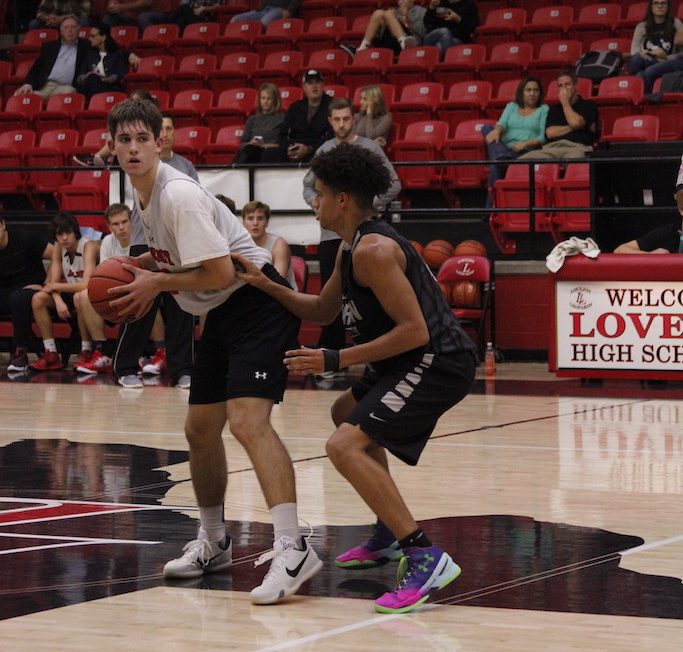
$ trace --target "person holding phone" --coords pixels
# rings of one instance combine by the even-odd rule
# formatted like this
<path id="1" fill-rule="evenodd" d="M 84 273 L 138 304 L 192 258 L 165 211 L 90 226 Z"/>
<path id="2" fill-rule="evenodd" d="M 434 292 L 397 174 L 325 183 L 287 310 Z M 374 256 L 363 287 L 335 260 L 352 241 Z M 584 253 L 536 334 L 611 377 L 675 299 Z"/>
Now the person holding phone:
<path id="1" fill-rule="evenodd" d="M 436 46 L 440 51 L 442 59 L 446 50 L 452 46 L 471 42 L 476 28 L 480 23 L 477 6 L 473 0 L 431 0 L 424 17 L 424 24 L 427 32 L 423 41 L 423 45 Z"/>
<path id="2" fill-rule="evenodd" d="M 284 114 L 281 109 L 281 99 L 278 87 L 272 83 L 263 83 L 259 88 L 259 92 L 256 101 L 256 112 L 247 118 L 240 144 L 240 148 L 235 159 L 235 163 L 255 163 L 262 162 L 264 153 L 268 150 L 276 150 L 279 146 L 280 129 L 284 118 Z"/>

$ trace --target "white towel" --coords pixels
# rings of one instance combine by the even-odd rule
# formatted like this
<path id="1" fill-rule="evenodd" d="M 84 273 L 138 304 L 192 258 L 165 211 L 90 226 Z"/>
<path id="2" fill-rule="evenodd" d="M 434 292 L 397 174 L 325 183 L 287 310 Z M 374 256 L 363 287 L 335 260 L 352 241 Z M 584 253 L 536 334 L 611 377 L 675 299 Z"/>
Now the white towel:
<path id="1" fill-rule="evenodd" d="M 582 239 L 576 237 L 573 237 L 560 243 L 554 248 L 546 258 L 546 266 L 551 272 L 556 273 L 562 266 L 566 257 L 581 254 L 591 258 L 597 258 L 600 253 L 600 250 L 594 240 L 590 238 Z"/>

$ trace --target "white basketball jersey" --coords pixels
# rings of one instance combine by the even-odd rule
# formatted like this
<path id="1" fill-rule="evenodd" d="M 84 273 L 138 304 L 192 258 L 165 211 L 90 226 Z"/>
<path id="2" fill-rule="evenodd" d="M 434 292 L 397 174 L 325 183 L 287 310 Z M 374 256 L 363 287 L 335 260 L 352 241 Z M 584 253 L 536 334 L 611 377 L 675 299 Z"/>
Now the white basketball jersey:
<path id="1" fill-rule="evenodd" d="M 83 237 L 78 240 L 77 247 L 73 260 L 70 259 L 69 253 L 65 250 L 62 253 L 62 266 L 63 276 L 66 282 L 70 284 L 78 283 L 82 281 L 84 272 L 84 259 L 83 252 L 86 244 L 91 239 Z"/>
<path id="2" fill-rule="evenodd" d="M 182 273 L 199 266 L 203 261 L 238 253 L 248 258 L 260 268 L 273 261 L 270 252 L 256 245 L 250 235 L 230 210 L 197 182 L 163 162 L 159 162 L 156 180 L 148 205 L 144 209 L 140 206 L 138 192 L 134 191 L 134 200 L 139 212 L 150 252 L 161 270 L 176 273 Z M 229 288 L 218 290 L 180 291 L 173 294 L 182 309 L 194 315 L 199 315 L 223 303 L 236 290 L 245 283 L 237 279 Z"/>

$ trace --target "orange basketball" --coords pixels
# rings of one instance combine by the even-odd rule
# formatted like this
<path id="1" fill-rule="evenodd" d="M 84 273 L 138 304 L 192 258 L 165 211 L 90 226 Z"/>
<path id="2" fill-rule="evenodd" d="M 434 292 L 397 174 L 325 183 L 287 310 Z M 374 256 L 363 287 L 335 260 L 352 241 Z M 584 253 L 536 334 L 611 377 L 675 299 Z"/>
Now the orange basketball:
<path id="1" fill-rule="evenodd" d="M 111 288 L 127 284 L 133 281 L 135 277 L 133 273 L 123 268 L 122 262 L 138 267 L 142 266 L 136 259 L 116 256 L 105 260 L 96 267 L 88 283 L 88 297 L 91 304 L 97 313 L 107 321 L 113 323 L 120 323 L 124 321 L 134 321 L 130 318 L 120 317 L 117 310 L 110 305 L 110 301 L 119 298 L 121 295 L 110 295 L 107 291 Z"/>
<path id="2" fill-rule="evenodd" d="M 486 256 L 487 252 L 485 246 L 479 241 L 469 239 L 463 241 L 456 246 L 452 255 L 471 255 Z"/>
<path id="3" fill-rule="evenodd" d="M 474 281 L 460 281 L 453 284 L 451 292 L 451 305 L 462 308 L 473 308 L 477 309 L 481 307 L 480 284 Z"/>
<path id="4" fill-rule="evenodd" d="M 424 248 L 422 244 L 416 241 L 411 240 L 410 243 L 417 252 L 421 255 L 423 254 Z"/>
<path id="5" fill-rule="evenodd" d="M 421 255 L 429 267 L 436 269 L 440 267 L 445 261 L 453 255 L 453 247 L 448 241 L 442 240 L 433 240 L 426 244 Z"/>

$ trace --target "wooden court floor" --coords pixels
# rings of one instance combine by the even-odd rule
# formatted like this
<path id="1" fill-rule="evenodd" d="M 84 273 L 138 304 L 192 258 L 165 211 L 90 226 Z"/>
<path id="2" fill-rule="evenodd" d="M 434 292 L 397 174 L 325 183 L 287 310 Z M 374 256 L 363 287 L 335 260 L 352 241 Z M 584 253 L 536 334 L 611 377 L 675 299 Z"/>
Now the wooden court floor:
<path id="1" fill-rule="evenodd" d="M 333 566 L 333 558 L 365 537 L 373 517 L 327 460 L 323 445 L 332 428 L 328 409 L 347 381 L 325 384 L 295 378 L 272 420 L 294 459 L 302 528 L 325 562 L 324 570 L 286 603 L 269 607 L 252 607 L 247 596 L 266 571 L 253 561 L 271 545 L 269 517 L 248 459 L 226 431 L 229 477 L 225 514 L 235 541 L 233 571 L 183 583 L 163 582 L 162 565 L 194 537 L 197 513 L 191 488 L 183 429 L 187 394 L 163 384 L 127 391 L 102 378 L 79 384 L 70 372 L 8 378 L 0 358 L 0 647 L 4 651 L 120 651 L 162 649 L 166 652 L 300 650 L 497 651 L 681 651 L 683 645 L 683 383 L 650 386 L 618 381 L 585 387 L 575 380 L 556 380 L 539 364 L 502 364 L 494 382 L 477 381 L 474 393 L 442 418 L 417 468 L 392 463 L 392 469 L 411 509 L 433 540 L 447 549 L 463 568 L 462 575 L 419 612 L 402 617 L 374 614 L 371 600 L 392 586 L 395 564 L 368 571 L 344 571 Z"/>

